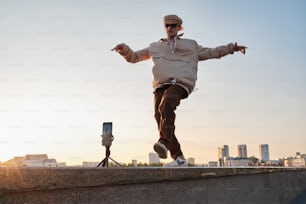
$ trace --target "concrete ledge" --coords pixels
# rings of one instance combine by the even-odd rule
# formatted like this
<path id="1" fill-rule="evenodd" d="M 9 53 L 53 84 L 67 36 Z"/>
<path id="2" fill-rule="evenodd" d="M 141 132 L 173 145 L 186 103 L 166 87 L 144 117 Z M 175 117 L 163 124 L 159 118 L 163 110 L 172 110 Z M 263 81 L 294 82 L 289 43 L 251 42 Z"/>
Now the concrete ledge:
<path id="1" fill-rule="evenodd" d="M 278 168 L 0 168 L 0 203 L 39 203 L 43 201 L 45 203 L 165 203 L 230 203 L 228 199 L 232 201 L 237 199 L 241 200 L 250 201 L 240 203 L 258 203 L 259 199 L 263 203 L 287 203 L 294 200 L 298 196 L 306 192 L 306 169 Z"/>
<path id="2" fill-rule="evenodd" d="M 95 186 L 142 183 L 168 181 L 173 181 L 191 179 L 200 179 L 206 177 L 214 177 L 240 175 L 260 173 L 283 172 L 295 170 L 298 169 L 276 168 L 0 168 L 0 192 L 12 191 L 37 190 L 44 190 L 59 189 Z"/>

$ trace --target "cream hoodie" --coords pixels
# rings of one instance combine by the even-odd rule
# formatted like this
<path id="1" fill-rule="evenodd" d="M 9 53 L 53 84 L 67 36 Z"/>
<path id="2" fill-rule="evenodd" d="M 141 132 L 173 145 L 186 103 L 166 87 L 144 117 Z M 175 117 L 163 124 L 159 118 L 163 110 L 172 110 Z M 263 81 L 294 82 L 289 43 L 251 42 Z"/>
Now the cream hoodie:
<path id="1" fill-rule="evenodd" d="M 187 92 L 189 94 L 193 91 L 197 79 L 198 61 L 216 58 L 220 58 L 228 54 L 233 54 L 234 50 L 235 44 L 231 43 L 223 46 L 219 46 L 215 48 L 206 48 L 201 46 L 194 40 L 177 38 L 174 45 L 172 50 L 170 44 L 166 39 L 162 39 L 158 42 L 154 42 L 148 47 L 144 49 L 136 51 L 135 52 L 127 46 L 125 46 L 123 52 L 120 54 L 129 62 L 134 63 L 152 58 L 154 63 L 153 70 L 154 81 L 153 79 L 153 88 L 156 89 L 166 84 L 176 84 L 182 86 Z"/>

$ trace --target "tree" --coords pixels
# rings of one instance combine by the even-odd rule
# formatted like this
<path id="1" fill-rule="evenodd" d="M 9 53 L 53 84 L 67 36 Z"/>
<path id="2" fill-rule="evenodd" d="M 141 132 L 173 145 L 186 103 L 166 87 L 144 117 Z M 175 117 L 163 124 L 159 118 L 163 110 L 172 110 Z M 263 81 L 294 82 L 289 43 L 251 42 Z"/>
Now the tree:
<path id="1" fill-rule="evenodd" d="M 250 162 L 250 166 L 256 166 L 258 164 L 259 160 L 259 159 L 254 156 L 250 156 L 252 157 L 249 157 Z"/>

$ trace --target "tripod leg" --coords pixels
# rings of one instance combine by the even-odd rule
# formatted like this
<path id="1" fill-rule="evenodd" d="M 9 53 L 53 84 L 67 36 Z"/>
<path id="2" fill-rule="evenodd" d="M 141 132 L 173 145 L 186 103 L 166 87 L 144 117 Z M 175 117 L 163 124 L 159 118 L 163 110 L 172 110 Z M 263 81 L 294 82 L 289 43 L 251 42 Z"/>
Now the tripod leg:
<path id="1" fill-rule="evenodd" d="M 98 167 L 102 165 L 104 161 L 104 159 L 96 166 Z"/>
<path id="2" fill-rule="evenodd" d="M 110 157 L 110 146 L 106 146 L 106 157 L 96 166 L 98 167 L 102 165 L 103 167 L 107 167 L 109 166 L 109 162 L 108 159 L 110 159 L 116 164 L 119 166 L 121 166 L 119 163 Z"/>
<path id="3" fill-rule="evenodd" d="M 110 146 L 106 146 L 106 157 L 96 166 L 98 167 L 102 165 L 104 167 L 108 167 L 108 160 L 110 153 Z"/>
<path id="4" fill-rule="evenodd" d="M 105 160 L 103 164 L 103 167 L 108 167 L 108 157 L 107 157 L 103 160 Z"/>
<path id="5" fill-rule="evenodd" d="M 104 158 L 97 166 L 98 167 L 102 165 L 104 168 L 106 161 L 107 158 Z"/>
<path id="6" fill-rule="evenodd" d="M 119 166 L 121 166 L 119 163 L 110 157 L 108 158 L 110 159 Z"/>

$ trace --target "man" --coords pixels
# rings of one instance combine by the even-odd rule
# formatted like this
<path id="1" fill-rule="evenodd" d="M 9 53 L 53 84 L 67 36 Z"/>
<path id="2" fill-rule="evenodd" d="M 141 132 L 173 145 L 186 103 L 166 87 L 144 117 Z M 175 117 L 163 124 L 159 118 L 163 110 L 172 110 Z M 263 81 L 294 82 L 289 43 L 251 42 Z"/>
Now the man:
<path id="1" fill-rule="evenodd" d="M 206 48 L 198 45 L 196 41 L 188 39 L 181 38 L 182 34 L 178 36 L 178 32 L 182 30 L 182 19 L 176 15 L 168 15 L 163 18 L 166 33 L 168 38 L 162 39 L 158 42 L 154 42 L 148 47 L 142 50 L 134 51 L 125 44 L 119 44 L 113 49 L 125 58 L 129 63 L 134 63 L 152 58 L 154 63 L 153 72 L 154 79 L 153 83 L 154 93 L 155 118 L 157 123 L 160 136 L 158 142 L 154 144 L 154 150 L 158 153 L 159 157 L 165 159 L 169 150 L 174 161 L 164 166 L 170 167 L 183 167 L 188 165 L 174 132 L 175 128 L 175 109 L 180 104 L 180 100 L 187 98 L 194 88 L 197 77 L 198 61 L 216 58 L 220 58 L 224 56 L 240 50 L 244 55 L 246 47 L 232 43 L 214 48 Z"/>

